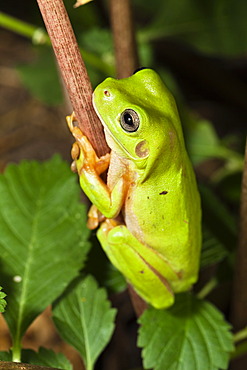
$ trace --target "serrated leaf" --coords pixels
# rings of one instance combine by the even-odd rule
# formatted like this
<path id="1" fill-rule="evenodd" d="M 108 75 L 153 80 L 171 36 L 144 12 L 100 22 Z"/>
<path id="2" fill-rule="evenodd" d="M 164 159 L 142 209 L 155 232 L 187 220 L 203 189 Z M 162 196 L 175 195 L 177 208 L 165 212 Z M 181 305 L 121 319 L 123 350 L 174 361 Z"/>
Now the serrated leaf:
<path id="1" fill-rule="evenodd" d="M 116 314 L 116 310 L 111 308 L 106 296 L 106 291 L 102 288 L 98 288 L 96 281 L 92 276 L 88 276 L 78 283 L 73 290 L 66 295 L 62 296 L 56 305 L 53 311 L 53 319 L 58 330 L 63 339 L 77 349 L 83 359 L 87 370 L 92 370 L 98 357 L 109 341 L 113 332 L 114 328 L 113 322 Z"/>
<path id="2" fill-rule="evenodd" d="M 139 320 L 141 327 L 139 333 L 138 345 L 143 348 L 142 353 L 145 369 L 153 368 L 155 370 L 162 370 L 166 369 L 173 370 L 195 370 L 208 369 L 213 370 L 222 369 L 226 369 L 229 361 L 229 354 L 233 349 L 233 340 L 229 324 L 225 322 L 222 314 L 211 304 L 205 301 L 200 300 L 188 293 L 177 295 L 175 305 L 167 310 L 156 310 L 152 308 L 146 310 Z"/>
<path id="3" fill-rule="evenodd" d="M 3 292 L 1 292 L 2 288 L 0 285 L 0 313 L 4 312 L 5 308 L 7 303 L 4 298 L 6 297 L 6 294 Z"/>
<path id="4" fill-rule="evenodd" d="M 13 338 L 13 348 L 19 347 L 21 338 L 27 328 L 36 316 L 42 312 L 49 304 L 58 297 L 70 282 L 78 275 L 78 271 L 82 268 L 89 246 L 87 242 L 88 232 L 85 225 L 85 207 L 79 203 L 79 195 L 80 191 L 74 177 L 66 163 L 57 156 L 43 163 L 24 161 L 17 165 L 10 165 L 0 177 L 0 254 L 1 262 L 0 281 L 4 282 L 6 292 L 8 296 L 8 307 L 5 316 Z"/>
<path id="5" fill-rule="evenodd" d="M 23 362 L 30 364 L 36 365 L 47 366 L 58 369 L 67 370 L 72 370 L 72 366 L 68 359 L 61 353 L 55 353 L 54 351 L 44 348 L 40 348 L 38 353 L 32 350 L 23 350 Z"/>

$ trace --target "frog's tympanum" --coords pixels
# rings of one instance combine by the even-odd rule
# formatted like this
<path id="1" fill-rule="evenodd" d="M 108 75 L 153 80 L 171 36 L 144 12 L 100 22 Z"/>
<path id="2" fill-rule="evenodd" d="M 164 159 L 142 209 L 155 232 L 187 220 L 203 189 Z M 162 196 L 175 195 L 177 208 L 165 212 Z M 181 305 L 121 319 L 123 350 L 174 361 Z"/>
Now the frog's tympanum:
<path id="1" fill-rule="evenodd" d="M 197 281 L 201 243 L 200 210 L 200 200 L 193 170 L 186 151 L 178 111 L 173 97 L 156 72 L 150 69 L 142 69 L 130 77 L 118 80 L 109 77 L 95 89 L 93 96 L 94 107 L 104 127 L 105 134 L 111 153 L 98 158 L 89 141 L 73 123 L 74 116 L 68 117 L 68 124 L 76 140 L 71 153 L 79 175 L 81 187 L 93 204 L 89 212 L 89 226 L 94 229 L 99 225 L 97 236 L 105 252 L 113 264 L 125 277 L 143 299 L 158 309 L 169 307 L 174 301 L 174 293 L 188 290 Z M 99 176 L 108 168 L 107 185 Z"/>

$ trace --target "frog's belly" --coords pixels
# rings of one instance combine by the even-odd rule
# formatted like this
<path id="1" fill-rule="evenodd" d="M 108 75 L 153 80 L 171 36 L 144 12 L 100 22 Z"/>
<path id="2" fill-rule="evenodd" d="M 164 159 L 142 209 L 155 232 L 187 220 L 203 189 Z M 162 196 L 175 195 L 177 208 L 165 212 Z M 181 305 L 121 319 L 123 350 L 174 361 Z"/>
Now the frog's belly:
<path id="1" fill-rule="evenodd" d="M 160 192 L 155 193 L 143 191 L 139 192 L 138 188 L 138 192 L 132 191 L 128 196 L 124 211 L 124 216 L 126 225 L 129 230 L 138 240 L 152 248 L 170 261 L 177 261 L 179 256 L 179 260 L 185 269 L 190 258 L 196 251 L 198 241 L 192 231 L 195 226 L 195 221 L 193 213 L 191 213 L 189 208 L 184 205 L 182 199 L 172 195 L 170 191 L 166 194 Z"/>
<path id="2" fill-rule="evenodd" d="M 132 189 L 132 191 L 128 194 L 123 213 L 125 222 L 127 227 L 136 238 L 143 243 L 155 248 L 157 244 L 157 240 L 159 240 L 165 232 L 165 218 L 164 214 L 160 210 L 161 208 L 165 209 L 165 204 L 163 205 L 159 204 L 159 212 L 157 209 L 157 200 L 155 196 L 144 194 L 141 192 L 134 191 L 137 189 Z"/>

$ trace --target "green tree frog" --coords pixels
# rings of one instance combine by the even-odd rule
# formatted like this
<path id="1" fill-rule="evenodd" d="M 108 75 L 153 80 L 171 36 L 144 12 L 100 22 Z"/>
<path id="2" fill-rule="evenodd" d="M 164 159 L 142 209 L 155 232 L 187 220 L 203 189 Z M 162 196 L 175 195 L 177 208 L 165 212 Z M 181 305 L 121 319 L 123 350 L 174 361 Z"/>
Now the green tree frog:
<path id="1" fill-rule="evenodd" d="M 95 228 L 99 225 L 97 236 L 104 250 L 111 261 L 144 300 L 158 309 L 169 307 L 174 303 L 174 293 L 187 291 L 197 281 L 201 240 L 201 221 L 200 200 L 194 173 L 186 151 L 178 111 L 173 97 L 156 72 L 150 69 L 142 69 L 131 76 L 120 80 L 108 78 L 95 89 L 93 96 L 93 105 L 103 125 L 107 143 L 111 149 L 111 153 L 99 158 L 88 140 L 74 123 L 75 116 L 67 117 L 69 127 L 76 140 L 72 150 L 72 156 L 78 172 L 81 187 L 93 204 L 89 212 L 89 228 Z M 107 185 L 99 176 L 108 168 Z"/>

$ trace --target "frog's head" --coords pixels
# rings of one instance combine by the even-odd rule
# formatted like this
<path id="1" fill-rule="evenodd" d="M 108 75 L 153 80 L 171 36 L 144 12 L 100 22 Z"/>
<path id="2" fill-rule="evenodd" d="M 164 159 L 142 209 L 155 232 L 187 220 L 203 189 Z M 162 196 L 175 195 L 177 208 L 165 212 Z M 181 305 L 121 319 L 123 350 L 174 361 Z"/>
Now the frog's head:
<path id="1" fill-rule="evenodd" d="M 95 90 L 93 96 L 93 101 L 94 107 L 104 126 L 107 142 L 110 148 L 115 151 L 119 155 L 133 161 L 138 168 L 151 167 L 159 155 L 165 155 L 168 161 L 172 160 L 173 154 L 173 148 L 177 152 L 178 146 L 183 144 L 182 132 L 175 102 L 173 97 L 164 84 L 156 72 L 150 69 L 141 69 L 130 77 L 118 80 L 112 78 L 108 78 L 99 85 Z"/>

